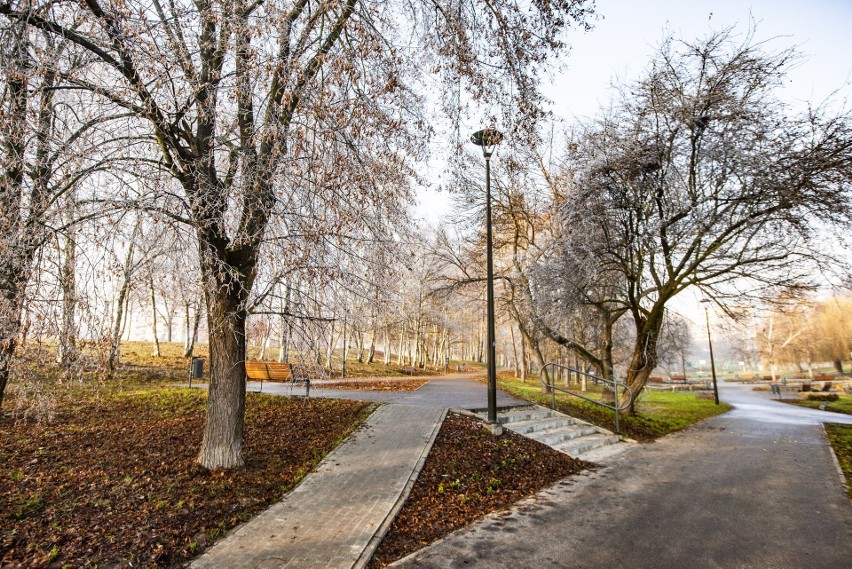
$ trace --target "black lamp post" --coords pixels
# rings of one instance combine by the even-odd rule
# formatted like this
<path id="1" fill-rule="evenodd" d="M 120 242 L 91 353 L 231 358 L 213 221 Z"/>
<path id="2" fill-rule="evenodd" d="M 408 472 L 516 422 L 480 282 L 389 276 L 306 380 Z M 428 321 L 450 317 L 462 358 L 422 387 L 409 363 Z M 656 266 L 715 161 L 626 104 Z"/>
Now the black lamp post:
<path id="1" fill-rule="evenodd" d="M 486 164 L 486 249 L 487 303 L 487 340 L 488 358 L 487 381 L 487 397 L 488 401 L 487 416 L 488 423 L 493 424 L 497 423 L 496 408 L 496 351 L 493 276 L 492 243 L 491 201 L 490 182 L 490 159 L 496 146 L 502 139 L 502 133 L 494 129 L 483 129 L 471 135 L 471 141 L 482 148 Z"/>
<path id="2" fill-rule="evenodd" d="M 715 367 L 712 343 L 709 320 L 709 310 L 708 308 L 710 301 L 709 299 L 704 299 L 700 301 L 704 305 L 709 348 L 711 364 L 711 370 L 714 392 L 715 404 L 719 406 L 719 399 L 716 374 Z"/>

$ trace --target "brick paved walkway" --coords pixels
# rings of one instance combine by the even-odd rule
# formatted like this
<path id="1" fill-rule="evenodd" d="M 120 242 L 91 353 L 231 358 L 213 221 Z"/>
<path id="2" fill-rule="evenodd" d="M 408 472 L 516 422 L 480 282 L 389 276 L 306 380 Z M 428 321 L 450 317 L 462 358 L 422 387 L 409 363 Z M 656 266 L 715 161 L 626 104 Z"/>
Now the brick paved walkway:
<path id="1" fill-rule="evenodd" d="M 366 421 L 365 426 L 327 456 L 317 469 L 281 501 L 235 531 L 215 545 L 190 566 L 198 569 L 227 568 L 351 568 L 365 565 L 408 493 L 433 442 L 446 409 L 390 404 L 380 408 Z"/>

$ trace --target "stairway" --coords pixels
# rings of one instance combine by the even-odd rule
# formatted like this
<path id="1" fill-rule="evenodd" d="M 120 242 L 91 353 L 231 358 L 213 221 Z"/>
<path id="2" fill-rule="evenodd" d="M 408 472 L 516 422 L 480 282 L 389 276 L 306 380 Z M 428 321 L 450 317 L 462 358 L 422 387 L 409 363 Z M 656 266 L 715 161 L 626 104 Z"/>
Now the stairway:
<path id="1" fill-rule="evenodd" d="M 541 406 L 532 405 L 498 411 L 497 420 L 503 427 L 519 434 L 548 445 L 575 458 L 591 461 L 602 461 L 623 451 L 628 447 L 627 443 L 622 442 L 620 437 L 611 432 L 583 421 Z"/>

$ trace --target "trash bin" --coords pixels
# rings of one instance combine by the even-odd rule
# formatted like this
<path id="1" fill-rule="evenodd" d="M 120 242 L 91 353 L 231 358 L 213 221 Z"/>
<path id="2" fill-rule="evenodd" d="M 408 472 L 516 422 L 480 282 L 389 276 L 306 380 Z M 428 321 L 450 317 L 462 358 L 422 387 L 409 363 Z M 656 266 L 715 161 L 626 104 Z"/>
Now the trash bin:
<path id="1" fill-rule="evenodd" d="M 191 362 L 192 366 L 192 375 L 193 379 L 203 378 L 204 362 L 203 358 L 197 357 L 193 357 Z"/>
<path id="2" fill-rule="evenodd" d="M 804 392 L 810 392 L 811 390 L 811 383 L 807 381 L 803 381 L 802 384 L 801 391 Z"/>
<path id="3" fill-rule="evenodd" d="M 190 364 L 189 381 L 190 387 L 193 379 L 198 379 L 203 377 L 204 369 L 204 359 L 200 357 L 193 357 Z"/>

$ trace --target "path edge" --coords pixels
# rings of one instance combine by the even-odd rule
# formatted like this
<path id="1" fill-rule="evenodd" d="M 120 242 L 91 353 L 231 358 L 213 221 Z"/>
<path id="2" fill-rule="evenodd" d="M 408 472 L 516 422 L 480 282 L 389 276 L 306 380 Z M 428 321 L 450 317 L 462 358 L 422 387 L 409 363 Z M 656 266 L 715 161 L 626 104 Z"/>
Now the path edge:
<path id="1" fill-rule="evenodd" d="M 426 461 L 448 412 L 448 408 L 444 408 L 441 413 L 426 445 L 399 496 L 391 509 L 353 565 L 353 569 L 364 569 L 369 563 L 373 555 L 406 501 Z"/>
<path id="2" fill-rule="evenodd" d="M 826 442 L 832 458 L 843 489 L 847 496 L 849 495 L 849 487 L 844 472 L 826 431 L 825 425 L 828 423 L 822 423 L 822 428 L 823 436 Z"/>

